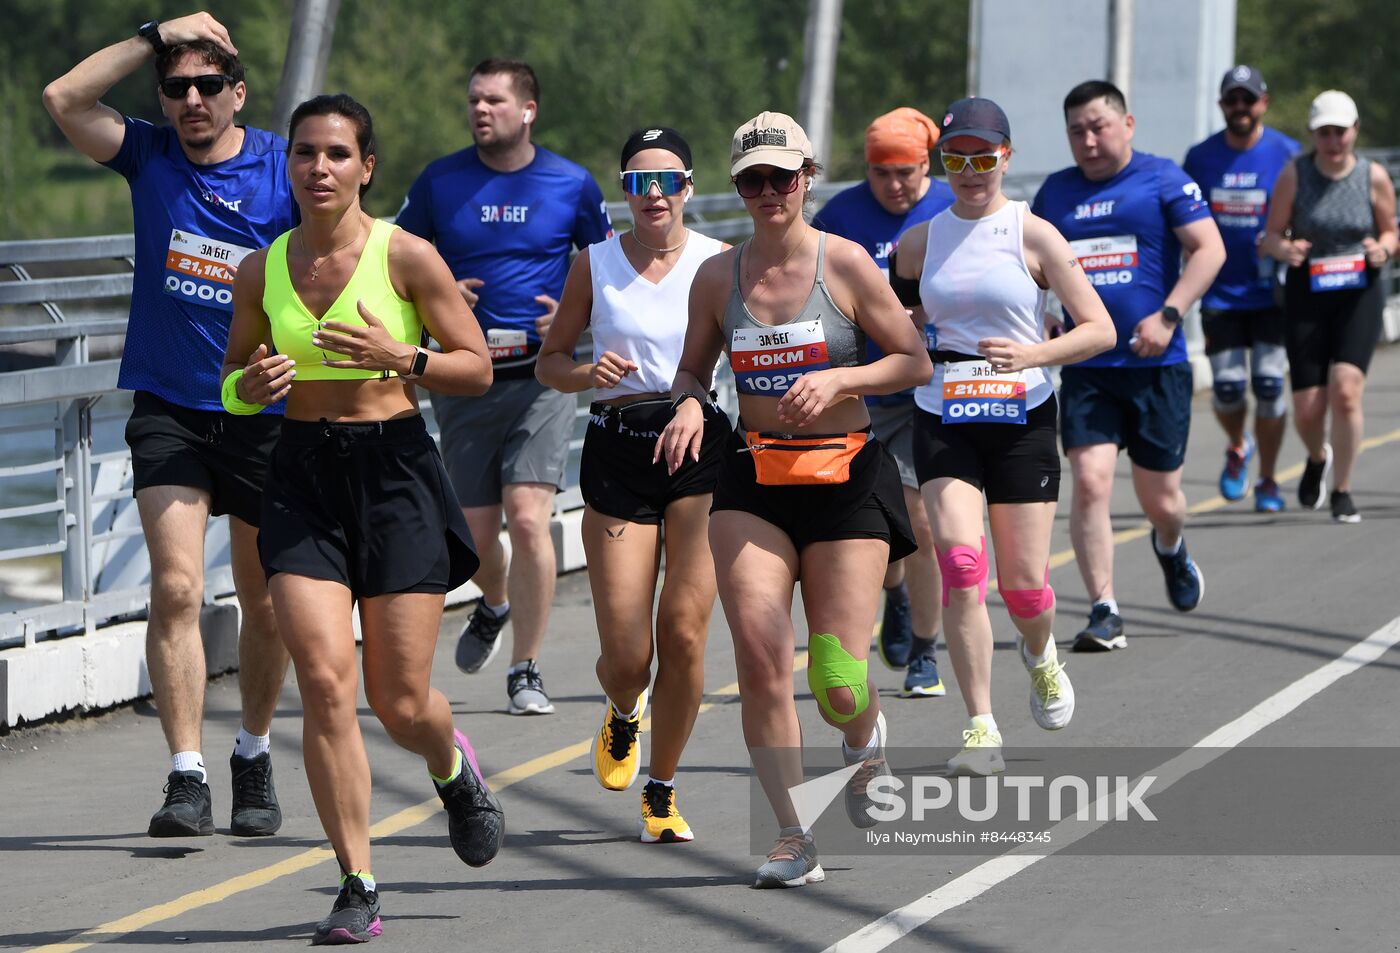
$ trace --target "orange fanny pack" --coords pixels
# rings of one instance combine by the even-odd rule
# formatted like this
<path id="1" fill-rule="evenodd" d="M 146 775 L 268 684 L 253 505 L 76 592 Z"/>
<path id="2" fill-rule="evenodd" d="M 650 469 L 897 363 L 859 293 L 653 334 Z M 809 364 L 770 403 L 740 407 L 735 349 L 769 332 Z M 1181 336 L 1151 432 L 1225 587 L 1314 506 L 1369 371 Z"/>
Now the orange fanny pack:
<path id="1" fill-rule="evenodd" d="M 841 484 L 849 480 L 851 462 L 866 444 L 869 437 L 868 432 L 798 436 L 747 431 L 745 435 L 746 448 L 752 455 L 758 484 L 769 486 Z"/>

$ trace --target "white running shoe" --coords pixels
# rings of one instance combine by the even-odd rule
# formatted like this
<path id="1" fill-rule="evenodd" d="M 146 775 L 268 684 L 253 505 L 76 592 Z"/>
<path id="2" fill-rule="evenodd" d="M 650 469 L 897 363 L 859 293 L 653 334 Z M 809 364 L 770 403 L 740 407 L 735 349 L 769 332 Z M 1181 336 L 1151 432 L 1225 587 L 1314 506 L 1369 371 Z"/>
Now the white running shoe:
<path id="1" fill-rule="evenodd" d="M 1023 638 L 1018 633 L 1016 640 L 1018 654 L 1031 677 L 1031 690 L 1029 698 L 1030 710 L 1036 723 L 1044 730 L 1059 730 L 1068 725 L 1072 718 L 1075 706 L 1075 693 L 1063 666 L 1058 660 L 1057 649 L 1052 635 L 1047 645 L 1046 658 L 1041 664 L 1033 666 L 1029 660 Z"/>
<path id="2" fill-rule="evenodd" d="M 1002 754 L 1002 737 L 999 732 L 988 730 L 974 721 L 962 732 L 964 748 L 959 753 L 948 760 L 947 767 L 950 776 L 990 776 L 1005 771 L 1005 764 Z"/>

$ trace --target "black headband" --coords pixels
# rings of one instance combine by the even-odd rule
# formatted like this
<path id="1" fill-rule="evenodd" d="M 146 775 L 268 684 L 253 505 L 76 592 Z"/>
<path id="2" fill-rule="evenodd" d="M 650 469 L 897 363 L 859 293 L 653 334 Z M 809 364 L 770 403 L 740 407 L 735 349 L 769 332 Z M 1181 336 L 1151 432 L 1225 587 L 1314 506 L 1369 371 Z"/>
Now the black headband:
<path id="1" fill-rule="evenodd" d="M 675 130 L 665 127 L 652 127 L 637 130 L 626 141 L 621 150 L 620 169 L 624 172 L 629 162 L 637 153 L 649 149 L 657 148 L 669 151 L 678 157 L 686 170 L 692 169 L 692 160 L 690 148 L 685 139 Z"/>

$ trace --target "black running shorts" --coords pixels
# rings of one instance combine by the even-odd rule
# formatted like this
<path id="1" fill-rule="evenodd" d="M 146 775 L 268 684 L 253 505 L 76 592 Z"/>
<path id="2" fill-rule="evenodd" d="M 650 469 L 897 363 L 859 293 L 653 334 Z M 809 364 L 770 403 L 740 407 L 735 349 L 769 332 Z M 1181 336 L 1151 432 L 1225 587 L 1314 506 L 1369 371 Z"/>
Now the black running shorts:
<path id="1" fill-rule="evenodd" d="M 1026 424 L 970 423 L 945 425 L 940 416 L 921 409 L 916 410 L 914 441 L 915 463 L 920 484 L 939 478 L 958 479 L 984 491 L 989 504 L 1057 501 L 1062 468 L 1056 442 L 1057 402 L 1052 396 L 1027 412 Z"/>
<path id="2" fill-rule="evenodd" d="M 1366 268 L 1367 288 L 1356 290 L 1311 291 L 1308 268 L 1288 268 L 1285 286 L 1285 310 L 1287 322 L 1287 346 L 1292 391 L 1326 386 L 1331 364 L 1348 363 L 1367 371 L 1382 332 L 1385 297 L 1378 269 Z"/>

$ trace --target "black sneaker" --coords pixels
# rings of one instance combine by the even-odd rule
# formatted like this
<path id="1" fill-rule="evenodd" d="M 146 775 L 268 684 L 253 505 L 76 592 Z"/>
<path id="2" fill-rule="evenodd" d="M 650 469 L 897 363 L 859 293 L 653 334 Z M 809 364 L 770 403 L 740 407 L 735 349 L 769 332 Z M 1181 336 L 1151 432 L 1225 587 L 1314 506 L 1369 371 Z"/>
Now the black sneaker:
<path id="1" fill-rule="evenodd" d="M 1305 467 L 1298 486 L 1298 497 L 1301 506 L 1315 510 L 1321 509 L 1327 501 L 1326 484 L 1333 462 L 1333 453 L 1330 444 L 1324 444 L 1323 449 L 1324 457 L 1323 461 L 1314 461 L 1309 457 L 1305 462 Z"/>
<path id="2" fill-rule="evenodd" d="M 382 923 L 380 917 L 380 902 L 376 891 L 367 889 L 359 877 L 351 875 L 346 877 L 333 906 L 331 914 L 317 924 L 311 945 L 333 945 L 363 943 L 382 934 Z"/>
<path id="3" fill-rule="evenodd" d="M 1150 536 L 1154 552 L 1162 569 L 1169 600 L 1174 608 L 1182 612 L 1190 611 L 1198 606 L 1204 594 L 1204 575 L 1188 554 L 1183 537 L 1175 554 L 1163 555 L 1157 550 L 1155 529 Z"/>
<path id="4" fill-rule="evenodd" d="M 544 688 L 542 677 L 536 661 L 532 659 L 507 674 L 507 691 L 509 702 L 509 714 L 518 715 L 551 714 L 555 710 Z"/>
<path id="5" fill-rule="evenodd" d="M 877 643 L 879 654 L 885 665 L 892 670 L 900 670 L 909 664 L 914 637 L 912 630 L 912 612 L 906 586 L 902 583 L 897 587 L 885 589 L 885 603 L 881 628 Z"/>
<path id="6" fill-rule="evenodd" d="M 163 806 L 152 816 L 147 834 L 152 837 L 176 837 L 213 835 L 215 829 L 212 814 L 212 802 L 210 790 L 198 772 L 186 772 L 172 771 L 163 790 L 166 796 Z"/>
<path id="7" fill-rule="evenodd" d="M 457 746 L 462 753 L 462 768 L 457 778 L 445 785 L 438 785 L 437 790 L 449 818 L 449 837 L 454 850 L 462 861 L 472 867 L 481 867 L 491 862 L 500 850 L 505 834 L 503 810 L 499 802 L 489 789 L 478 765 L 470 741 L 459 731 L 454 731 Z"/>
<path id="8" fill-rule="evenodd" d="M 1361 522 L 1361 516 L 1356 508 L 1349 491 L 1334 491 L 1331 495 L 1331 505 L 1332 519 L 1339 523 L 1354 524 Z"/>
<path id="9" fill-rule="evenodd" d="M 1102 652 L 1118 649 L 1126 648 L 1126 639 L 1123 633 L 1123 624 L 1121 616 L 1104 603 L 1097 603 L 1092 606 L 1087 625 L 1078 632 L 1072 645 L 1072 652 Z"/>
<path id="10" fill-rule="evenodd" d="M 264 752 L 250 759 L 233 755 L 230 760 L 233 794 L 230 833 L 236 836 L 268 836 L 276 833 L 281 826 L 282 816 L 273 781 L 270 753 Z"/>
<path id="11" fill-rule="evenodd" d="M 455 655 L 456 666 L 462 671 L 469 674 L 477 673 L 489 663 L 498 651 L 501 641 L 500 634 L 510 615 L 510 609 L 498 616 L 486 607 L 482 599 L 477 604 L 459 638 Z"/>

